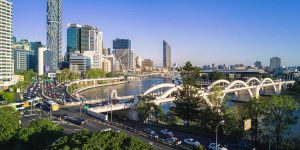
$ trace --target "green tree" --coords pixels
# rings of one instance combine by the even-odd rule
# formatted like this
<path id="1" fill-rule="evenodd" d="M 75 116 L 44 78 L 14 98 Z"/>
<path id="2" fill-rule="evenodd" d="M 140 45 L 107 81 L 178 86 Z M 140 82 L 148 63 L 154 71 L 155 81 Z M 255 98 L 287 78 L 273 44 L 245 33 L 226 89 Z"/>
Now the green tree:
<path id="1" fill-rule="evenodd" d="M 80 78 L 80 75 L 78 73 L 71 71 L 67 68 L 64 69 L 59 73 L 56 74 L 58 82 L 62 83 L 60 82 L 62 82 L 75 80 Z"/>
<path id="2" fill-rule="evenodd" d="M 244 118 L 249 119 L 251 119 L 252 123 L 251 124 L 252 126 L 250 130 L 251 134 L 251 140 L 255 142 L 259 141 L 258 140 L 258 135 L 260 131 L 259 124 L 259 118 L 261 118 L 264 114 L 266 107 L 265 103 L 266 104 L 264 99 L 260 99 L 254 98 L 246 104 L 246 112 L 244 116 Z"/>
<path id="3" fill-rule="evenodd" d="M 222 79 L 225 79 L 225 77 L 224 73 L 215 71 L 209 74 L 210 79 L 214 81 Z"/>
<path id="4" fill-rule="evenodd" d="M 14 136 L 17 131 L 20 127 L 20 113 L 14 109 L 10 107 L 4 107 L 0 108 L 0 145 L 3 145 Z"/>
<path id="5" fill-rule="evenodd" d="M 154 98 L 153 96 L 144 96 L 140 98 L 142 101 L 138 103 L 137 103 L 136 107 L 137 113 L 138 111 L 140 121 L 144 122 L 148 120 L 153 121 L 157 124 L 158 124 L 160 119 L 161 121 L 164 115 L 164 113 L 162 109 L 162 108 L 155 104 L 150 102 L 150 101 L 155 99 Z"/>
<path id="6" fill-rule="evenodd" d="M 13 92 L 7 92 L 9 91 L 5 92 L 1 95 L 4 100 L 8 103 L 13 103 L 15 98 L 15 93 Z"/>
<path id="7" fill-rule="evenodd" d="M 24 129 L 20 130 L 16 136 L 16 138 L 20 145 L 16 145 L 17 147 L 21 145 L 21 147 L 23 147 L 26 149 L 35 149 L 39 150 L 40 149 L 44 149 L 48 146 L 52 144 L 53 142 L 65 134 L 63 134 L 63 128 L 60 126 L 58 126 L 54 123 L 46 119 L 40 119 L 34 121 L 30 123 L 29 127 Z"/>
<path id="8" fill-rule="evenodd" d="M 296 123 L 297 123 L 297 119 L 298 119 L 294 112 L 298 109 L 298 105 L 296 101 L 292 98 L 288 96 L 274 96 L 273 95 L 272 100 L 266 101 L 266 105 L 265 113 L 263 121 L 263 124 L 266 129 L 264 131 L 264 137 L 276 143 L 276 148 L 280 147 L 283 141 L 284 135 L 290 133 L 290 126 Z"/>
<path id="9" fill-rule="evenodd" d="M 214 86 L 212 91 L 213 91 L 211 95 L 208 96 L 208 98 L 212 104 L 214 106 L 206 107 L 207 108 L 201 110 L 200 117 L 201 118 L 199 122 L 202 128 L 211 132 L 215 132 L 216 127 L 219 122 L 223 120 L 225 120 L 225 124 L 224 125 L 219 127 L 220 129 L 220 133 L 231 135 L 238 138 L 242 136 L 241 122 L 236 118 L 237 114 L 236 108 L 232 107 L 228 107 L 227 103 L 226 102 L 226 96 L 225 99 L 222 92 L 222 88 L 218 86 Z"/>
<path id="10" fill-rule="evenodd" d="M 184 66 L 178 69 L 182 78 L 183 83 L 181 87 L 183 88 L 179 89 L 178 93 L 175 93 L 176 97 L 174 103 L 176 106 L 176 108 L 171 108 L 174 113 L 174 115 L 179 117 L 187 122 L 186 126 L 190 126 L 191 121 L 197 121 L 198 119 L 199 109 L 203 103 L 203 99 L 200 96 L 198 92 L 199 92 L 200 82 L 200 71 L 199 67 L 195 66 L 194 66 L 189 62 L 187 62 Z"/>
<path id="11" fill-rule="evenodd" d="M 83 73 L 83 75 L 84 77 L 89 79 L 96 78 L 100 78 L 105 77 L 105 72 L 101 69 L 90 69 L 86 71 Z"/>
<path id="12" fill-rule="evenodd" d="M 112 149 L 115 150 L 152 150 L 153 148 L 149 145 L 145 143 L 144 143 L 137 139 L 132 137 L 128 137 L 125 133 L 119 133 L 110 131 L 106 132 L 93 132 L 85 130 L 69 135 L 60 138 L 51 145 L 51 146 L 47 148 L 53 150 L 63 149 L 67 150 L 72 149 L 79 149 L 88 150 L 95 149 L 108 150 Z"/>
<path id="13" fill-rule="evenodd" d="M 108 74 L 107 72 L 105 76 L 108 77 L 114 77 L 114 76 L 113 72 L 108 72 Z"/>

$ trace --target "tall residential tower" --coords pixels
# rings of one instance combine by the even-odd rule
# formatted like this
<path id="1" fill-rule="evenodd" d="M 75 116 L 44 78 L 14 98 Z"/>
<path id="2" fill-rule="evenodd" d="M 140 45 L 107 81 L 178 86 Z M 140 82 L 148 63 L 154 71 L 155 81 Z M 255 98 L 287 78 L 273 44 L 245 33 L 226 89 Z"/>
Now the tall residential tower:
<path id="1" fill-rule="evenodd" d="M 51 63 L 53 66 L 55 72 L 58 69 L 59 63 L 63 61 L 62 50 L 62 0 L 48 0 L 47 5 L 47 48 L 52 51 L 53 51 L 53 58 L 50 60 L 52 61 Z"/>
<path id="2" fill-rule="evenodd" d="M 0 20 L 0 56 L 1 60 L 0 63 L 0 84 L 5 86 L 9 85 L 14 73 L 13 53 L 12 46 L 12 10 L 13 8 L 11 0 L 0 0 L 0 13 L 1 11 Z"/>
<path id="3" fill-rule="evenodd" d="M 171 48 L 169 44 L 165 41 L 163 41 L 163 67 L 169 70 L 171 70 Z"/>
<path id="4" fill-rule="evenodd" d="M 270 67 L 271 71 L 275 71 L 273 70 L 281 67 L 281 59 L 278 57 L 272 57 L 270 60 Z"/>

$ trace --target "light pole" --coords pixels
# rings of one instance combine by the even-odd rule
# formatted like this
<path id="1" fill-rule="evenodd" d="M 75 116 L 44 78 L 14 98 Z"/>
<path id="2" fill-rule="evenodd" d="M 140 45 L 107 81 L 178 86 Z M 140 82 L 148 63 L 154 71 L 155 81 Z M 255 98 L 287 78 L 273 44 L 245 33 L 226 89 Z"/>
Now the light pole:
<path id="1" fill-rule="evenodd" d="M 216 139 L 215 146 L 215 150 L 217 150 L 218 145 L 217 141 L 218 137 L 218 128 L 221 123 L 222 125 L 226 122 L 223 120 L 221 120 L 216 127 Z"/>

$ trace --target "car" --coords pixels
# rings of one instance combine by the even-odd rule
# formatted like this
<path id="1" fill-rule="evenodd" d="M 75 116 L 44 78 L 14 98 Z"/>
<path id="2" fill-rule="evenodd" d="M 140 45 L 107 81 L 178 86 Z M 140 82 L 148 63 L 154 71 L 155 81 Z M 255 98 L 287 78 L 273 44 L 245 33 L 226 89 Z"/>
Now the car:
<path id="1" fill-rule="evenodd" d="M 216 144 L 214 143 L 210 143 L 208 147 L 209 150 L 216 150 Z M 227 150 L 227 148 L 225 147 L 223 147 L 219 144 L 218 143 L 217 150 Z"/>
<path id="2" fill-rule="evenodd" d="M 149 128 L 145 128 L 144 131 L 149 134 L 155 134 L 155 131 Z"/>
<path id="3" fill-rule="evenodd" d="M 150 134 L 151 139 L 152 138 L 154 138 L 158 139 L 159 138 L 158 134 L 154 133 L 155 134 Z"/>
<path id="4" fill-rule="evenodd" d="M 160 131 L 162 134 L 167 135 L 173 135 L 173 132 L 168 130 L 169 129 L 164 129 Z"/>
<path id="5" fill-rule="evenodd" d="M 170 144 L 173 144 L 178 145 L 182 143 L 182 141 L 181 141 L 177 138 L 175 137 L 171 137 L 173 138 L 168 138 L 163 141 Z"/>
<path id="6" fill-rule="evenodd" d="M 187 138 L 189 139 L 184 139 L 183 142 L 188 145 L 198 147 L 201 145 L 199 142 L 191 138 Z"/>
<path id="7" fill-rule="evenodd" d="M 87 120 L 82 118 L 74 118 L 76 119 L 71 119 L 71 123 L 72 122 L 78 125 L 83 125 L 87 123 Z"/>
<path id="8" fill-rule="evenodd" d="M 60 117 L 63 119 L 65 119 L 69 118 L 68 114 L 62 114 Z"/>

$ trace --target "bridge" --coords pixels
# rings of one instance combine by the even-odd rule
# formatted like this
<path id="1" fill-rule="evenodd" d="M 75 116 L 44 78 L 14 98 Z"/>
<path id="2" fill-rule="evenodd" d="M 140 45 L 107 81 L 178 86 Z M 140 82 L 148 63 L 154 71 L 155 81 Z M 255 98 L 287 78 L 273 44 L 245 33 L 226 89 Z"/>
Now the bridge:
<path id="1" fill-rule="evenodd" d="M 293 85 L 296 81 L 287 81 L 275 80 L 275 81 L 269 78 L 266 78 L 261 80 L 257 78 L 253 77 L 254 78 L 250 78 L 245 82 L 241 80 L 236 80 L 232 82 L 231 82 L 227 80 L 218 80 L 214 82 L 210 85 L 205 88 L 199 89 L 198 92 L 198 96 L 203 97 L 207 104 L 211 107 L 215 106 L 214 102 L 210 101 L 208 96 L 213 94 L 213 88 L 216 86 L 220 86 L 222 89 L 222 100 L 227 96 L 230 94 L 234 94 L 235 97 L 236 95 L 237 101 L 240 101 L 247 102 L 254 98 L 259 98 L 260 95 L 277 95 L 281 93 L 282 89 L 286 89 L 289 84 Z M 177 86 L 174 84 L 167 84 L 163 83 L 165 84 L 160 84 L 153 87 L 152 87 L 143 93 L 144 96 L 160 90 L 163 88 L 170 88 L 161 94 L 162 95 L 157 96 L 155 101 L 164 102 L 170 102 L 172 97 L 172 93 L 173 93 L 183 88 L 181 86 Z"/>
<path id="2" fill-rule="evenodd" d="M 213 107 L 217 104 L 210 100 L 209 96 L 215 93 L 213 90 L 215 86 L 221 87 L 222 96 L 221 99 L 224 100 L 226 96 L 230 94 L 235 96 L 238 101 L 248 102 L 254 98 L 259 98 L 260 95 L 276 95 L 280 94 L 283 89 L 287 89 L 288 85 L 293 85 L 296 81 L 290 81 L 274 80 L 267 78 L 261 80 L 254 77 L 247 80 L 246 82 L 241 80 L 236 80 L 231 82 L 227 80 L 219 80 L 215 81 L 211 84 L 205 88 L 198 89 L 198 96 L 203 98 L 209 107 Z M 175 100 L 174 93 L 182 89 L 182 87 L 174 84 L 168 83 L 162 83 L 164 84 L 159 84 L 150 88 L 144 92 L 141 96 L 151 95 L 155 95 L 156 98 L 150 102 L 154 103 L 157 105 L 164 103 L 171 102 Z M 89 108 L 92 113 L 101 113 L 105 112 L 126 109 L 133 109 L 138 100 L 134 101 L 129 103 L 118 104 L 106 106 L 101 106 L 93 108 Z M 116 100 L 125 99 L 132 99 L 136 96 L 130 95 L 132 96 L 124 96 L 120 97 L 117 95 L 117 91 L 113 90 L 111 94 L 111 98 Z"/>

